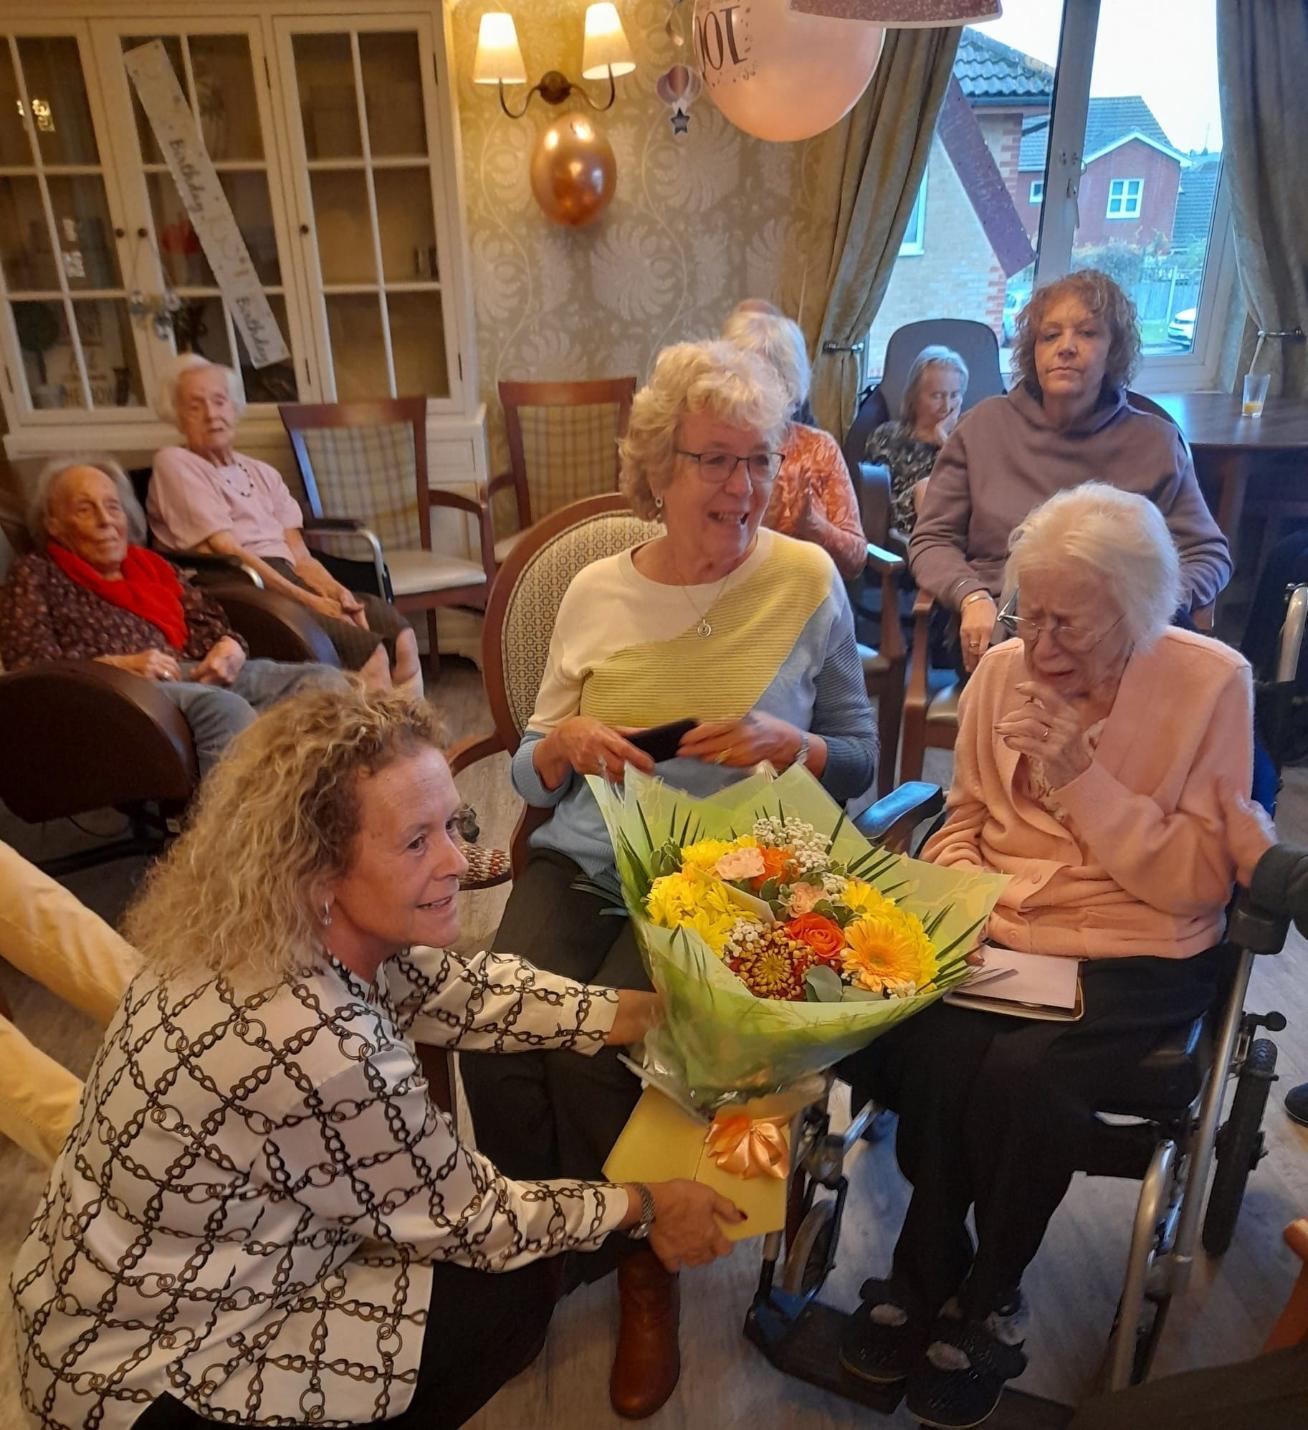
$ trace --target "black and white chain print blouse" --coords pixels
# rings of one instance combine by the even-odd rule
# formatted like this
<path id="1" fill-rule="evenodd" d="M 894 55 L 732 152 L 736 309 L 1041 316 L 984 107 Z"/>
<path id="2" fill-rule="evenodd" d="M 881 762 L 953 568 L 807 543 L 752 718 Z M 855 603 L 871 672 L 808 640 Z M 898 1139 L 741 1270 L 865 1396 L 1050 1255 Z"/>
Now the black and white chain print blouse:
<path id="1" fill-rule="evenodd" d="M 563 1249 L 595 1247 L 627 1210 L 625 1194 L 596 1183 L 511 1181 L 458 1139 L 448 1119 L 431 1105 L 413 1042 L 508 1054 L 534 1048 L 597 1052 L 616 1015 L 617 994 L 547 974 L 512 956 L 416 948 L 386 962 L 371 988 L 332 960 L 311 976 L 250 996 L 223 979 L 181 986 L 142 973 L 125 993 L 87 1080 L 81 1110 L 13 1271 L 22 1400 L 41 1426 L 124 1430 L 164 1390 L 210 1419 L 235 1424 L 311 1423 L 332 1426 L 392 1418 L 406 1408 L 415 1382 L 431 1284 L 430 1263 L 439 1259 L 496 1272 Z"/>

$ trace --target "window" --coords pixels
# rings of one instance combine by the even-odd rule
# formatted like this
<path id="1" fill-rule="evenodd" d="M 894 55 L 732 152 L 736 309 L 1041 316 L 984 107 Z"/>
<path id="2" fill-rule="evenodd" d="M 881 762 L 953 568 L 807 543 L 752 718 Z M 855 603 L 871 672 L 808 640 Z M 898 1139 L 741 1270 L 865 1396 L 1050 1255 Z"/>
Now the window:
<path id="1" fill-rule="evenodd" d="M 924 222 L 927 176 L 925 170 L 918 190 L 901 245 L 898 251 L 900 256 L 919 255 L 924 252 Z"/>
<path id="2" fill-rule="evenodd" d="M 162 436 L 148 409 L 159 376 L 176 351 L 196 351 L 238 370 L 256 421 L 277 423 L 272 403 L 424 392 L 435 416 L 461 417 L 464 407 L 463 245 L 453 189 L 452 86 L 436 87 L 444 41 L 430 10 L 329 16 L 298 6 L 284 19 L 244 6 L 242 12 L 181 21 L 71 19 L 50 25 L 31 19 L 0 27 L 0 352 L 8 453 L 25 456 L 60 446 L 148 447 Z M 290 356 L 256 368 L 179 192 L 124 62 L 124 55 L 154 41 L 162 44 Z"/>
<path id="3" fill-rule="evenodd" d="M 987 323 L 1006 347 L 1011 343 L 1017 313 L 1035 287 L 1079 267 L 1097 267 L 1110 273 L 1131 296 L 1140 315 L 1145 361 L 1141 382 L 1156 390 L 1209 387 L 1215 378 L 1223 320 L 1236 288 L 1222 173 L 1221 123 L 1217 89 L 1216 0 L 1191 0 L 1182 23 L 1171 0 L 1006 0 L 1002 18 L 964 29 L 953 73 L 967 104 L 943 107 L 930 154 L 933 242 L 896 267 L 867 340 L 870 376 L 877 374 L 891 332 L 910 322 L 939 315 Z M 1166 66 L 1150 60 L 1168 54 Z"/>
<path id="4" fill-rule="evenodd" d="M 1106 217 L 1112 219 L 1139 218 L 1141 211 L 1141 200 L 1143 185 L 1143 179 L 1114 179 L 1110 181 Z"/>

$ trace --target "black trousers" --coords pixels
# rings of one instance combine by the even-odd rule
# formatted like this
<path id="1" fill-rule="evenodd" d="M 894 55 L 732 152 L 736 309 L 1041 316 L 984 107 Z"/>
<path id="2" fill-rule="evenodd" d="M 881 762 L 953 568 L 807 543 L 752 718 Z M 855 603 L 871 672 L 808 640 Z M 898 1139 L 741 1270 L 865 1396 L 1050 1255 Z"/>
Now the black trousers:
<path id="1" fill-rule="evenodd" d="M 604 1049 L 592 1056 L 558 1050 L 504 1055 L 460 1053 L 460 1070 L 479 1150 L 506 1174 L 515 1178 L 602 1178 L 602 1165 L 640 1096 L 640 1081 L 620 1063 L 618 1049 Z M 572 979 L 610 987 L 648 990 L 650 986 L 629 921 L 598 897 L 570 887 L 581 871 L 574 862 L 552 851 L 533 851 L 521 875 L 516 878 L 493 944 L 494 951 L 514 952 L 543 968 Z M 577 1258 L 578 1274 L 588 1281 L 607 1273 L 633 1244 L 611 1236 L 600 1250 Z"/>
<path id="2" fill-rule="evenodd" d="M 1196 1017 L 1214 1000 L 1222 949 L 1183 959 L 1137 958 L 1091 961 L 1082 965 L 1083 1019 L 1073 1023 L 1026 1020 L 935 1003 L 842 1064 L 841 1073 L 860 1095 L 869 1095 L 900 1113 L 896 1150 L 900 1168 L 914 1189 L 894 1254 L 894 1274 L 915 1287 L 932 1311 L 960 1292 L 965 1312 L 980 1316 L 1003 1305 L 1017 1287 L 1069 1185 L 1095 1109 L 1113 1095 L 1122 1068 L 1138 1062 L 1156 1044 L 1162 1031 Z M 977 1234 L 975 1247 L 965 1219 L 973 1208 Z"/>
<path id="3" fill-rule="evenodd" d="M 531 1362 L 547 1330 L 557 1290 L 554 1270 L 548 1261 L 538 1261 L 516 1270 L 496 1275 L 447 1263 L 434 1264 L 429 1314 L 413 1396 L 406 1411 L 385 1420 L 358 1423 L 386 1425 L 391 1430 L 454 1430 L 473 1416 L 503 1385 Z M 227 1423 L 201 1417 L 167 1393 L 154 1402 L 134 1423 L 134 1430 L 201 1430 Z M 307 1424 L 292 1430 L 312 1430 Z"/>

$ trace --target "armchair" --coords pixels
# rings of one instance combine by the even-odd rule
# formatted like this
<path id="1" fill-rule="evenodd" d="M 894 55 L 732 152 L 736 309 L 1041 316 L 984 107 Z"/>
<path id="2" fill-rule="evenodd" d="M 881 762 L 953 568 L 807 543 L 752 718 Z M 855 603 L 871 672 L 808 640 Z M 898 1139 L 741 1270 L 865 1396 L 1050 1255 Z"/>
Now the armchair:
<path id="1" fill-rule="evenodd" d="M 48 861 L 41 866 L 54 877 L 128 856 L 159 852 L 169 836 L 169 823 L 181 815 L 198 786 L 199 776 L 190 729 L 178 708 L 161 695 L 152 681 L 97 661 L 59 661 L 0 675 L 0 798 L 17 817 L 34 824 L 112 807 L 126 814 L 130 828 L 124 837 Z M 327 637 L 296 602 L 246 584 L 213 591 L 233 628 L 245 637 L 254 656 L 292 661 L 313 660 L 334 666 L 340 664 Z"/>
<path id="2" fill-rule="evenodd" d="M 496 567 L 488 491 L 478 491 L 475 498 L 429 486 L 425 396 L 328 404 L 286 404 L 278 408 L 296 458 L 311 516 L 304 525 L 305 538 L 317 546 L 347 537 L 366 544 L 368 559 L 354 564 L 354 584 L 392 601 L 398 610 L 426 612 L 432 675 L 438 670 L 439 653 L 436 611 L 443 606 L 484 610 Z M 450 509 L 471 518 L 476 523 L 478 561 L 433 551 L 432 509 Z M 355 514 L 327 516 L 328 510 Z"/>

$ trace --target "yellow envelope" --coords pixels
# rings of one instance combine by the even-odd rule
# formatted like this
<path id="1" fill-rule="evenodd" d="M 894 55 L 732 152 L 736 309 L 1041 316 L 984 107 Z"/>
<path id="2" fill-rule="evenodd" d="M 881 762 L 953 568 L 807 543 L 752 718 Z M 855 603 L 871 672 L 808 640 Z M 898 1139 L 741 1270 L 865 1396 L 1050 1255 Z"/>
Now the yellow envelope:
<path id="1" fill-rule="evenodd" d="M 709 1123 L 693 1118 L 658 1090 L 647 1086 L 603 1166 L 606 1178 L 613 1182 L 654 1181 L 687 1178 L 708 1186 L 743 1210 L 749 1219 L 742 1223 L 722 1223 L 724 1234 L 733 1242 L 783 1229 L 785 1222 L 787 1179 L 769 1176 L 739 1177 L 721 1170 L 711 1159 L 705 1144 Z M 789 1127 L 784 1134 L 789 1145 Z"/>

